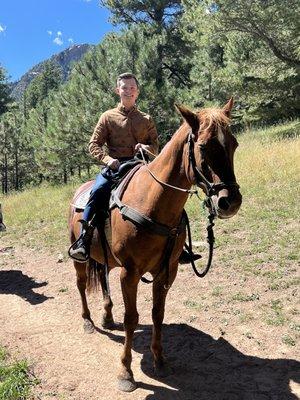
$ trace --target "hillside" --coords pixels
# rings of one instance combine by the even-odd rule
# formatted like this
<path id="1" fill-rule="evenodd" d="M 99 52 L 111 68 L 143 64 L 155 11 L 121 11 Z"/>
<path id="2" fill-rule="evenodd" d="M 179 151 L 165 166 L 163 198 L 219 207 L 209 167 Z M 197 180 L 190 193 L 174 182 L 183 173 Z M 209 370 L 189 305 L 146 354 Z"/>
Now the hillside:
<path id="1" fill-rule="evenodd" d="M 297 300 L 299 282 L 299 265 L 300 231 L 299 226 L 300 124 L 298 120 L 287 124 L 245 133 L 238 137 L 239 145 L 236 155 L 235 169 L 243 196 L 243 205 L 237 216 L 227 221 L 216 220 L 216 249 L 212 269 L 205 279 L 197 279 L 188 265 L 180 266 L 177 278 L 168 295 L 164 330 L 166 354 L 174 367 L 174 374 L 166 378 L 153 378 L 149 349 L 151 326 L 151 288 L 141 283 L 138 294 L 140 323 L 134 344 L 133 367 L 140 388 L 129 396 L 134 400 L 142 399 L 164 400 L 200 398 L 204 400 L 219 399 L 287 399 L 296 400 L 300 393 L 297 383 L 300 327 Z M 0 305 L 1 325 L 0 342 L 14 352 L 28 357 L 34 364 L 34 372 L 41 381 L 34 391 L 40 398 L 82 400 L 95 399 L 95 393 L 101 393 L 102 398 L 125 398 L 115 388 L 115 376 L 124 335 L 120 327 L 113 331 L 102 330 L 99 324 L 99 293 L 90 297 L 91 309 L 98 331 L 87 337 L 82 334 L 79 300 L 72 263 L 65 254 L 68 245 L 67 222 L 68 204 L 78 182 L 65 186 L 56 187 L 44 186 L 0 198 L 8 231 L 0 234 L 0 294 Z M 194 240 L 205 240 L 205 220 L 201 205 L 195 197 L 188 201 L 187 210 L 193 222 Z M 116 322 L 122 322 L 123 309 L 117 270 L 111 272 L 111 286 Z"/>
<path id="2" fill-rule="evenodd" d="M 43 69 L 45 62 L 50 60 L 56 63 L 61 67 L 63 74 L 64 81 L 66 80 L 70 71 L 70 69 L 73 63 L 79 61 L 82 57 L 88 50 L 92 48 L 92 45 L 86 44 L 82 44 L 80 45 L 73 45 L 63 51 L 52 56 L 49 60 L 45 60 L 38 64 L 33 67 L 20 78 L 20 80 L 11 84 L 11 94 L 13 98 L 17 100 L 21 98 L 25 90 L 35 76 L 39 74 Z"/>

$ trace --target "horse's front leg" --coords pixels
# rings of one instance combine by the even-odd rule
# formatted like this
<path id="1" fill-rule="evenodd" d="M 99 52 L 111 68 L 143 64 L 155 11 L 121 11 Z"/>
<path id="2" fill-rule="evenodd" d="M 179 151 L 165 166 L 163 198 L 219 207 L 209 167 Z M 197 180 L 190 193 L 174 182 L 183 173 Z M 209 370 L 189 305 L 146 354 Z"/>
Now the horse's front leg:
<path id="1" fill-rule="evenodd" d="M 77 280 L 77 286 L 80 294 L 82 307 L 82 317 L 84 321 L 84 331 L 87 333 L 93 333 L 94 331 L 94 324 L 92 320 L 90 315 L 90 311 L 87 304 L 86 293 L 87 282 L 86 265 L 85 263 L 79 263 L 75 261 L 74 262 L 74 266 L 76 270 Z"/>
<path id="2" fill-rule="evenodd" d="M 172 369 L 170 367 L 167 363 L 163 355 L 163 351 L 161 341 L 161 336 L 162 325 L 164 317 L 166 296 L 169 290 L 165 288 L 166 279 L 164 275 L 163 275 L 153 282 L 153 306 L 152 311 L 153 329 L 152 334 L 151 349 L 154 359 L 154 368 L 155 374 L 161 377 L 167 376 L 172 373 Z M 170 269 L 169 283 L 171 286 L 177 274 L 177 265 L 173 265 Z"/>
<path id="3" fill-rule="evenodd" d="M 124 321 L 125 337 L 125 342 L 123 352 L 121 358 L 121 369 L 118 378 L 118 388 L 123 391 L 128 392 L 135 390 L 137 386 L 134 380 L 131 368 L 132 356 L 132 344 L 134 332 L 138 323 L 138 314 L 136 306 L 137 287 L 140 277 L 136 271 L 130 269 L 126 269 L 123 267 L 121 271 L 121 275 L 120 277 L 125 309 Z"/>

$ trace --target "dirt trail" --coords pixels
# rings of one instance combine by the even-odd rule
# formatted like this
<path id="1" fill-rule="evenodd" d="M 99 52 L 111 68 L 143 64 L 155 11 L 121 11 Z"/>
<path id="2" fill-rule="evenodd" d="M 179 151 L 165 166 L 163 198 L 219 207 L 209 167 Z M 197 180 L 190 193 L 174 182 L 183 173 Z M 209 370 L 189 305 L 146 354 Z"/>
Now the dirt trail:
<path id="1" fill-rule="evenodd" d="M 164 347 L 175 373 L 165 379 L 157 379 L 152 374 L 152 361 L 149 349 L 151 333 L 151 287 L 141 283 L 138 296 L 139 300 L 140 324 L 135 337 L 132 368 L 139 388 L 131 394 L 120 393 L 115 386 L 124 334 L 121 328 L 111 331 L 102 330 L 99 323 L 101 316 L 101 294 L 95 294 L 88 298 L 92 315 L 98 330 L 90 335 L 83 333 L 79 297 L 75 283 L 75 272 L 70 261 L 57 262 L 57 255 L 37 254 L 17 247 L 4 249 L 2 241 L 0 255 L 0 320 L 1 326 L 0 343 L 8 348 L 13 355 L 27 358 L 33 366 L 35 375 L 42 381 L 35 390 L 35 399 L 67 399 L 82 400 L 97 399 L 214 400 L 268 400 L 298 399 L 299 393 L 299 364 L 293 360 L 295 349 L 289 350 L 276 340 L 276 330 L 257 325 L 255 341 L 245 337 L 242 326 L 233 325 L 222 327 L 220 321 L 222 310 L 217 312 L 207 306 L 202 310 L 187 309 L 183 302 L 197 298 L 198 294 L 209 290 L 211 280 L 218 279 L 218 266 L 209 278 L 201 281 L 194 280 L 188 266 L 182 268 L 168 297 L 164 333 Z M 114 304 L 114 317 L 116 322 L 122 322 L 123 308 L 117 270 L 111 273 L 111 287 Z M 267 346 L 258 346 L 259 339 L 262 343 L 268 334 Z"/>

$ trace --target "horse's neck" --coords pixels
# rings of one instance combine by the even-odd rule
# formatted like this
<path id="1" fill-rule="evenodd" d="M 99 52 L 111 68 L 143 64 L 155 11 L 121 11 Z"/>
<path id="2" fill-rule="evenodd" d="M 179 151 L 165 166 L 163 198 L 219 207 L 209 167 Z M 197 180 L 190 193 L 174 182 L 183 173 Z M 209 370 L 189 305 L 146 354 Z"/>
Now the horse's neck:
<path id="1" fill-rule="evenodd" d="M 159 155 L 149 166 L 149 168 L 154 175 L 161 181 L 179 188 L 190 189 L 191 185 L 186 176 L 184 161 L 184 145 L 186 137 L 186 132 L 181 128 L 174 136 L 170 142 L 165 146 Z M 160 184 L 152 178 L 151 187 L 151 193 L 153 196 L 153 204 L 155 211 L 155 215 L 162 223 L 171 224 L 177 223 L 180 218 L 185 203 L 188 197 L 188 194 L 182 191 L 170 188 Z"/>

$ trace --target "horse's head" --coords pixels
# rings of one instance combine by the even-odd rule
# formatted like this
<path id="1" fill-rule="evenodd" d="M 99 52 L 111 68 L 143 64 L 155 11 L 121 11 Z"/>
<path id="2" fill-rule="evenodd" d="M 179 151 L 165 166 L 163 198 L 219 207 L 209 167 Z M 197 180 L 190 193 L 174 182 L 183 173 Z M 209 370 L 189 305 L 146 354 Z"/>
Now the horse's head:
<path id="1" fill-rule="evenodd" d="M 234 173 L 234 153 L 238 145 L 237 139 L 232 134 L 229 126 L 231 110 L 234 102 L 231 98 L 226 105 L 221 109 L 203 109 L 195 113 L 184 106 L 178 105 L 177 107 L 189 126 L 190 130 L 189 138 L 187 146 L 186 163 L 186 168 L 188 179 L 193 183 L 201 187 L 210 197 L 214 208 L 219 218 L 229 218 L 236 214 L 239 209 L 242 202 L 242 197 Z"/>

